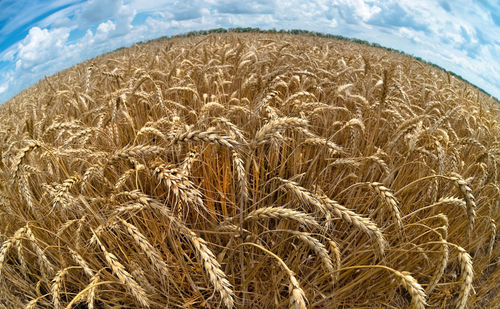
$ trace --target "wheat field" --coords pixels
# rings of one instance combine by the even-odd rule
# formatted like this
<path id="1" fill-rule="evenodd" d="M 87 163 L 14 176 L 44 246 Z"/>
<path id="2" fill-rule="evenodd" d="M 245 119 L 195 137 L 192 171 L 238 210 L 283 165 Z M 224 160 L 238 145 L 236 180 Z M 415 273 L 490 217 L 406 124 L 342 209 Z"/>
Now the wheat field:
<path id="1" fill-rule="evenodd" d="M 492 98 L 443 71 L 407 56 L 349 42 L 303 35 L 230 33 L 160 40 L 134 46 L 97 57 L 40 81 L 0 107 L 0 306 L 4 308 L 413 308 L 500 308 L 500 249 L 496 227 L 500 224 L 500 192 L 497 167 L 500 154 L 499 104 Z"/>

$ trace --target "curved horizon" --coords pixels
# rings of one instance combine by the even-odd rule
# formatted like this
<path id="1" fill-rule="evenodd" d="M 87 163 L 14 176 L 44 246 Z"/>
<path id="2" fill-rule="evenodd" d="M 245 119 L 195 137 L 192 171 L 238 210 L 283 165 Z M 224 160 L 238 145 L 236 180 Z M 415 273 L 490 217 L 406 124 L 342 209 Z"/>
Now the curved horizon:
<path id="1" fill-rule="evenodd" d="M 3 13 L 0 17 L 0 103 L 3 103 L 41 79 L 84 61 L 119 48 L 129 46 L 138 42 L 200 30 L 219 28 L 256 27 L 263 30 L 278 29 L 299 29 L 360 39 L 401 51 L 439 66 L 462 77 L 468 82 L 495 97 L 500 98 L 500 25 L 500 5 L 488 0 L 473 1 L 423 1 L 416 3 L 409 1 L 344 0 L 302 2 L 296 1 L 251 1 L 243 3 L 228 1 L 189 1 L 185 2 L 125 0 L 89 0 L 21 1 L 10 0 L 0 3 L 0 9 Z"/>

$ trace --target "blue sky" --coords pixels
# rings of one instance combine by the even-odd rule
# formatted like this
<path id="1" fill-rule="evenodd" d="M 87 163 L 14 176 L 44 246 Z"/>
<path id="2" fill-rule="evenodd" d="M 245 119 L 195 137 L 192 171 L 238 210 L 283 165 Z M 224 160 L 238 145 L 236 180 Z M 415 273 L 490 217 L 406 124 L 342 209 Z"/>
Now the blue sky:
<path id="1" fill-rule="evenodd" d="M 346 36 L 365 40 L 404 51 L 432 62 L 458 74 L 500 99 L 500 2 L 496 0 L 329 0 L 303 1 L 262 0 L 246 1 L 213 0 L 205 1 L 192 0 L 176 1 L 150 0 L 0 0 L 0 104 L 41 79 L 90 58 L 136 42 L 190 31 L 223 27 L 259 27 L 263 29 L 303 29 Z"/>

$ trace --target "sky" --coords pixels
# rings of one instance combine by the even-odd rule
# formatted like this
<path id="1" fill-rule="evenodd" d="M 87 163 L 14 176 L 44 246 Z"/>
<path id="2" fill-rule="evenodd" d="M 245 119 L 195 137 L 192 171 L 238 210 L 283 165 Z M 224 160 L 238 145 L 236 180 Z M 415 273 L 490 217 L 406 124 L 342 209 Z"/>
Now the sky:
<path id="1" fill-rule="evenodd" d="M 142 41 L 198 30 L 239 27 L 258 27 L 262 29 L 301 29 L 345 36 L 364 40 L 403 51 L 427 60 L 459 75 L 500 99 L 500 1 L 492 0 L 286 0 L 211 0 L 207 1 L 191 0 L 176 1 L 152 0 L 0 0 L 0 104 L 47 76 L 104 53 Z"/>

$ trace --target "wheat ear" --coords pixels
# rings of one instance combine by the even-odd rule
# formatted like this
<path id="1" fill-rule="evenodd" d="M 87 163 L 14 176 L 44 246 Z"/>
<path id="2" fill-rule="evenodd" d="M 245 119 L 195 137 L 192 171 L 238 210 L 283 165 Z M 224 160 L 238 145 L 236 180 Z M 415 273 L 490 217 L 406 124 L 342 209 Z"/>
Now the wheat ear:
<path id="1" fill-rule="evenodd" d="M 456 247 L 459 252 L 458 259 L 459 261 L 461 274 L 459 279 L 460 283 L 460 290 L 458 295 L 457 304 L 457 308 L 462 309 L 466 307 L 470 292 L 472 288 L 473 272 L 472 260 L 471 256 L 467 253 L 465 249 L 457 246 Z"/>
<path id="2" fill-rule="evenodd" d="M 56 190 L 54 198 L 52 203 L 54 207 L 58 205 L 67 205 L 69 201 L 68 191 L 75 185 L 81 181 L 81 178 L 77 175 L 78 176 L 73 176 L 67 179 L 61 184 L 56 186 Z"/>
<path id="3" fill-rule="evenodd" d="M 38 141 L 30 141 L 27 146 L 20 150 L 16 156 L 13 163 L 13 173 L 17 178 L 18 176 L 19 169 L 24 159 L 29 152 L 34 150 L 42 146 L 42 144 Z"/>
<path id="4" fill-rule="evenodd" d="M 488 249 L 488 257 L 492 258 L 491 257 L 496 242 L 497 228 L 495 222 L 496 221 L 490 218 L 490 237 Z"/>
<path id="5" fill-rule="evenodd" d="M 323 203 L 328 207 L 329 211 L 335 215 L 348 223 L 353 225 L 359 230 L 367 234 L 373 242 L 375 246 L 378 257 L 383 258 L 385 249 L 387 243 L 381 231 L 375 223 L 371 219 L 363 217 L 335 201 L 331 199 L 324 195 L 321 195 L 320 198 Z"/>
<path id="6" fill-rule="evenodd" d="M 289 232 L 296 236 L 306 244 L 307 244 L 309 248 L 315 252 L 320 259 L 327 273 L 331 275 L 332 279 L 332 283 L 335 282 L 335 271 L 334 266 L 327 249 L 326 249 L 325 245 L 315 238 L 309 233 L 297 231 L 291 231 Z"/>
<path id="7" fill-rule="evenodd" d="M 321 226 L 319 224 L 314 218 L 307 214 L 303 212 L 290 209 L 282 207 L 264 207 L 255 210 L 249 213 L 244 219 L 244 221 L 257 220 L 262 218 L 273 219 L 283 219 L 292 220 L 296 221 L 301 224 L 315 229 L 321 230 Z"/>
<path id="8" fill-rule="evenodd" d="M 82 256 L 77 252 L 68 247 L 68 249 L 73 259 L 84 271 L 90 278 L 92 278 L 94 274 L 94 271 L 90 268 L 88 264 Z"/>
<path id="9" fill-rule="evenodd" d="M 426 289 L 426 293 L 429 295 L 434 289 L 444 273 L 447 265 L 448 264 L 449 254 L 449 250 L 447 241 L 445 239 L 441 238 L 440 244 L 442 248 L 441 253 L 442 253 L 440 259 L 438 266 L 435 270 L 428 285 Z"/>
<path id="10" fill-rule="evenodd" d="M 139 170 L 143 170 L 144 169 L 144 165 L 140 164 L 139 165 L 133 168 L 129 169 L 122 174 L 117 181 L 114 186 L 114 189 L 117 191 L 121 190 L 121 188 L 125 185 L 127 181 L 132 175 L 136 174 Z"/>
<path id="11" fill-rule="evenodd" d="M 197 141 L 201 141 L 211 143 L 218 145 L 228 147 L 226 148 L 232 149 L 237 148 L 240 143 L 228 136 L 222 135 L 212 130 L 203 131 L 195 130 L 187 130 L 189 131 L 176 135 L 171 141 L 172 144 L 183 142 Z"/>
<path id="12" fill-rule="evenodd" d="M 37 243 L 38 242 L 31 229 L 29 226 L 26 226 L 26 230 L 25 233 L 26 237 L 30 240 L 32 246 L 36 253 L 40 266 L 42 266 L 46 268 L 49 272 L 53 273 L 54 271 L 52 264 L 49 261 L 46 255 L 42 249 L 41 249 Z"/>
<path id="13" fill-rule="evenodd" d="M 28 265 L 23 252 L 25 248 L 24 248 L 23 244 L 22 239 L 18 238 L 20 239 L 15 239 L 14 242 L 13 246 L 17 249 L 17 253 L 19 261 L 21 266 L 22 272 L 26 275 L 28 272 Z"/>
<path id="14" fill-rule="evenodd" d="M 130 235 L 134 239 L 137 244 L 151 261 L 152 263 L 161 273 L 168 274 L 168 268 L 161 256 L 161 254 L 147 239 L 138 229 L 138 228 L 131 224 L 120 218 L 120 221 Z"/>
<path id="15" fill-rule="evenodd" d="M 456 173 L 452 173 L 451 178 L 457 185 L 459 189 L 462 193 L 464 197 L 466 203 L 467 209 L 467 216 L 468 222 L 466 238 L 469 239 L 472 232 L 476 216 L 476 204 L 475 199 L 472 193 L 472 190 L 464 179 L 460 175 Z"/>
<path id="16" fill-rule="evenodd" d="M 95 233 L 93 232 L 96 241 L 103 252 L 106 260 L 111 267 L 113 272 L 118 278 L 122 284 L 126 286 L 131 293 L 143 307 L 149 308 L 149 301 L 146 294 L 145 290 L 137 283 L 131 275 L 119 261 L 117 257 L 112 253 L 108 252 L 99 239 Z"/>
<path id="17" fill-rule="evenodd" d="M 13 246 L 16 241 L 20 241 L 26 232 L 27 227 L 23 226 L 16 231 L 13 236 L 4 241 L 0 250 L 0 278 L 4 278 L 1 276 L 2 272 L 8 252 Z"/>
<path id="18" fill-rule="evenodd" d="M 319 199 L 316 195 L 298 184 L 299 183 L 285 179 L 277 178 L 284 183 L 284 187 L 295 195 L 302 203 L 311 205 L 318 210 L 324 215 L 327 220 L 330 220 L 331 215 L 327 208 Z"/>
<path id="19" fill-rule="evenodd" d="M 27 174 L 25 173 L 19 173 L 18 176 L 19 190 L 22 195 L 25 199 L 29 207 L 33 210 L 35 210 L 34 202 L 35 198 L 30 188 Z"/>
<path id="20" fill-rule="evenodd" d="M 401 272 L 389 267 L 382 265 L 359 265 L 353 266 L 344 267 L 340 270 L 364 269 L 368 269 L 373 268 L 386 270 L 391 272 L 399 279 L 401 284 L 408 292 L 412 298 L 411 303 L 409 308 L 414 309 L 425 309 L 426 303 L 426 295 L 421 285 L 417 281 L 416 279 L 412 277 L 410 273 L 403 271 Z"/>
<path id="21" fill-rule="evenodd" d="M 278 118 L 267 123 L 259 129 L 255 135 L 254 139 L 256 144 L 264 143 L 268 138 L 273 136 L 281 131 L 285 129 L 306 128 L 308 124 L 307 120 L 296 117 L 281 117 L 283 118 Z"/>
<path id="22" fill-rule="evenodd" d="M 241 198 L 241 202 L 244 206 L 248 201 L 249 196 L 248 189 L 248 182 L 246 173 L 244 165 L 240 155 L 235 151 L 233 151 L 232 155 L 234 167 L 234 169 L 236 176 L 239 185 Z"/>
<path id="23" fill-rule="evenodd" d="M 75 267 L 66 267 L 66 268 L 59 270 L 56 275 L 52 281 L 53 283 L 51 287 L 51 291 L 54 305 L 54 308 L 57 309 L 61 308 L 61 296 L 60 294 L 62 287 L 64 276 L 67 274 L 68 270 L 73 268 Z"/>
<path id="24" fill-rule="evenodd" d="M 191 230 L 184 226 L 180 226 L 182 231 L 190 240 L 203 263 L 203 266 L 210 280 L 216 291 L 220 293 L 222 300 L 226 307 L 230 309 L 234 307 L 234 293 L 231 285 L 217 260 L 212 252 L 208 247 L 205 240 L 198 236 Z"/>
<path id="25" fill-rule="evenodd" d="M 139 137 L 139 136 L 149 134 L 154 135 L 160 137 L 163 141 L 167 140 L 167 137 L 159 130 L 153 127 L 151 127 L 145 126 L 140 129 L 136 136 Z"/>
<path id="26" fill-rule="evenodd" d="M 122 159 L 128 159 L 130 160 L 142 156 L 153 155 L 157 156 L 164 152 L 165 150 L 163 147 L 146 145 L 139 145 L 133 146 L 126 147 L 116 152 L 111 158 L 111 164 L 117 160 Z"/>
<path id="27" fill-rule="evenodd" d="M 397 277 L 399 277 L 403 286 L 409 293 L 412 297 L 410 308 L 417 309 L 425 309 L 426 301 L 426 294 L 421 286 L 409 273 L 405 271 L 401 272 L 397 271 L 394 271 Z"/>
<path id="28" fill-rule="evenodd" d="M 196 211 L 204 210 L 203 196 L 202 194 L 182 171 L 172 165 L 164 164 L 153 164 L 154 173 L 161 182 L 165 184 L 174 195 L 176 199 L 180 200 L 183 204 L 195 206 Z M 180 213 L 181 207 L 176 210 Z"/>
<path id="29" fill-rule="evenodd" d="M 35 298 L 28 302 L 24 308 L 27 309 L 36 309 L 39 300 L 46 297 L 51 294 L 46 294 L 39 297 Z"/>
<path id="30" fill-rule="evenodd" d="M 290 269 L 287 270 L 288 274 L 290 278 L 291 288 L 291 296 L 289 302 L 289 308 L 292 309 L 306 309 L 306 299 L 305 294 L 303 290 L 300 286 L 296 278 L 293 273 Z"/>
<path id="31" fill-rule="evenodd" d="M 386 187 L 381 183 L 377 182 L 368 182 L 367 185 L 374 190 L 389 208 L 390 213 L 397 227 L 398 231 L 402 231 L 403 227 L 402 219 L 401 218 L 400 211 L 398 207 L 398 202 L 391 191 L 391 190 Z"/>
<path id="32" fill-rule="evenodd" d="M 193 164 L 197 158 L 198 155 L 196 151 L 190 151 L 185 157 L 181 165 L 181 167 L 180 169 L 183 174 L 188 175 L 192 172 L 191 171 Z"/>
<path id="33" fill-rule="evenodd" d="M 246 138 L 245 137 L 242 131 L 233 123 L 228 119 L 224 117 L 218 117 L 212 122 L 218 122 L 228 127 L 230 135 L 237 137 L 239 142 L 244 142 L 242 143 L 247 144 Z"/>
<path id="34" fill-rule="evenodd" d="M 331 239 L 327 239 L 328 241 L 329 247 L 331 252 L 333 253 L 335 265 L 335 269 L 338 270 L 341 268 L 341 256 L 339 247 L 335 241 Z M 335 281 L 338 277 L 338 272 L 335 272 L 334 275 L 334 276 Z"/>
<path id="35" fill-rule="evenodd" d="M 150 206 L 157 209 L 170 220 L 173 226 L 189 239 L 202 262 L 202 265 L 216 291 L 220 293 L 223 302 L 226 307 L 230 309 L 234 307 L 234 299 L 235 295 L 232 289 L 232 287 L 220 265 L 212 251 L 208 248 L 207 243 L 204 239 L 200 237 L 176 217 L 166 208 L 160 203 L 151 199 Z"/>
<path id="36" fill-rule="evenodd" d="M 466 202 L 462 199 L 454 197 L 445 197 L 441 198 L 435 203 L 429 206 L 430 207 L 436 207 L 447 204 L 449 205 L 453 205 L 461 208 L 466 211 L 467 211 L 467 207 Z"/>
<path id="37" fill-rule="evenodd" d="M 305 294 L 298 281 L 296 278 L 294 273 L 279 256 L 265 248 L 260 245 L 253 243 L 246 242 L 241 245 L 250 245 L 258 248 L 271 256 L 276 259 L 288 275 L 290 279 L 290 290 L 289 309 L 306 309 L 306 299 Z"/>
<path id="38" fill-rule="evenodd" d="M 87 302 L 88 309 L 94 309 L 95 305 L 96 292 L 97 288 L 97 283 L 98 283 L 100 279 L 100 275 L 99 272 L 92 277 L 89 285 L 92 287 L 88 290 L 87 298 L 86 302 Z"/>
<path id="39" fill-rule="evenodd" d="M 295 93 L 289 97 L 284 100 L 283 105 L 284 106 L 285 106 L 290 102 L 294 102 L 292 101 L 300 97 L 308 97 L 312 99 L 313 101 L 317 101 L 317 99 L 315 95 L 309 92 L 305 91 L 302 91 Z"/>
<path id="40" fill-rule="evenodd" d="M 313 137 L 305 139 L 303 143 L 306 144 L 315 146 L 326 147 L 328 150 L 330 155 L 334 155 L 339 153 L 343 153 L 345 152 L 343 148 L 332 142 L 322 137 Z"/>

